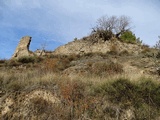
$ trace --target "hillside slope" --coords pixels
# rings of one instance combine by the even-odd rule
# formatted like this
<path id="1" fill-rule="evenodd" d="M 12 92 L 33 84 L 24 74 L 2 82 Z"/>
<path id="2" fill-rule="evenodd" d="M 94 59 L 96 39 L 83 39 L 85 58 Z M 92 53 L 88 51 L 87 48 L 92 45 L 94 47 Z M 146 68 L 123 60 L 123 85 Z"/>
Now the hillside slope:
<path id="1" fill-rule="evenodd" d="M 39 55 L 34 54 L 27 56 L 23 56 L 15 59 L 7 60 L 0 60 L 0 118 L 3 120 L 15 120 L 19 119 L 24 120 L 52 120 L 56 119 L 63 120 L 95 120 L 99 119 L 110 120 L 125 120 L 123 119 L 132 120 L 152 119 L 156 120 L 160 119 L 160 84 L 159 80 L 160 70 L 159 71 L 160 60 L 156 55 L 157 51 L 154 49 L 144 45 L 132 44 L 123 42 L 114 38 L 110 40 L 106 40 L 95 34 L 94 34 L 79 40 L 76 40 L 58 48 L 54 51 L 51 52 L 43 51 L 43 55 Z"/>

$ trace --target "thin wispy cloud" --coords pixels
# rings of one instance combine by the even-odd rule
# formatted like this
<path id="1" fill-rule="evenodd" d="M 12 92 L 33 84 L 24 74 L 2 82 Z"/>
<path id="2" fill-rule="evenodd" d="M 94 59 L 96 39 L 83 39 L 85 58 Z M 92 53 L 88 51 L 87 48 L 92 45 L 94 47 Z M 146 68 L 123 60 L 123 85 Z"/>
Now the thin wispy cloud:
<path id="1" fill-rule="evenodd" d="M 9 58 L 13 53 L 17 44 L 18 44 L 20 38 L 25 35 L 29 35 L 32 36 L 33 40 L 31 45 L 31 49 L 34 50 L 40 46 L 43 42 L 48 41 L 49 44 L 48 49 L 53 50 L 61 44 L 67 43 L 68 41 L 72 41 L 75 37 L 80 38 L 87 35 L 91 33 L 91 28 L 94 27 L 98 18 L 104 15 L 118 15 L 116 16 L 125 15 L 131 17 L 133 25 L 133 30 L 137 36 L 141 38 L 145 43 L 152 45 L 155 43 L 158 38 L 159 33 L 160 29 L 158 26 L 160 26 L 160 17 L 159 13 L 160 9 L 159 8 L 160 2 L 157 0 L 151 1 L 153 0 L 147 0 L 149 1 L 143 0 L 140 1 L 136 0 L 132 1 L 126 0 L 100 0 L 102 1 L 96 0 L 13 0 L 15 1 L 7 0 L 1 0 L 0 3 L 0 45 L 4 47 L 0 52 L 0 58 Z M 53 46 L 50 44 L 52 42 Z"/>

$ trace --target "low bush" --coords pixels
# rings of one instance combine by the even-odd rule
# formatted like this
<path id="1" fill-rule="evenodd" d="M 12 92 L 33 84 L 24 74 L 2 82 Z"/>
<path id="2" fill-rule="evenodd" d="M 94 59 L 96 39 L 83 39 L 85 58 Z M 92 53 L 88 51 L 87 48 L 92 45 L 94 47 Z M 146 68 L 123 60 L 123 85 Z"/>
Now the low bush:
<path id="1" fill-rule="evenodd" d="M 18 62 L 23 63 L 34 63 L 36 60 L 36 58 L 32 56 L 25 56 L 18 58 Z"/>
<path id="2" fill-rule="evenodd" d="M 120 37 L 121 40 L 128 43 L 136 43 L 136 37 L 131 31 L 127 31 L 123 33 Z"/>
<path id="3" fill-rule="evenodd" d="M 64 102 L 70 110 L 70 115 L 73 120 L 74 117 L 74 119 L 76 118 L 77 119 L 81 117 L 81 116 L 87 108 L 86 103 L 87 105 L 86 101 L 87 97 L 84 91 L 85 91 L 86 84 L 85 86 L 82 82 L 76 81 L 68 81 L 64 86 L 64 84 L 60 86 L 62 98 Z"/>
<path id="4" fill-rule="evenodd" d="M 103 41 L 104 42 L 109 40 L 114 36 L 112 32 L 110 31 L 103 30 L 101 29 L 96 29 L 98 30 L 94 30 L 91 34 L 89 38 L 90 39 L 86 39 L 89 40 L 92 44 L 97 43 L 101 41 L 102 42 Z M 85 38 L 84 39 L 85 41 Z"/>
<path id="5" fill-rule="evenodd" d="M 116 81 L 107 82 L 97 88 L 95 88 L 95 93 L 96 95 L 105 96 L 106 100 L 109 99 L 110 102 L 117 105 L 118 106 L 122 109 L 125 109 L 130 108 L 132 107 L 136 109 L 134 111 L 136 119 L 149 119 L 147 118 L 154 119 L 160 115 L 160 108 L 159 110 L 160 104 L 160 86 L 159 82 L 158 84 L 151 80 L 145 79 L 141 79 L 140 82 L 134 83 L 127 79 L 119 78 L 121 79 L 114 80 Z"/>
<path id="6" fill-rule="evenodd" d="M 43 62 L 43 66 L 45 70 L 54 72 L 58 72 L 62 71 L 68 67 L 69 66 L 70 60 L 67 58 L 47 58 L 49 59 L 45 59 Z"/>
<path id="7" fill-rule="evenodd" d="M 8 60 L 2 59 L 0 59 L 0 64 L 3 63 L 4 63 Z"/>
<path id="8" fill-rule="evenodd" d="M 104 30 L 97 30 L 96 34 L 100 35 L 99 36 L 99 38 L 101 38 L 106 41 L 106 40 L 110 40 L 112 38 L 113 34 L 112 32 Z"/>
<path id="9" fill-rule="evenodd" d="M 90 66 L 92 67 L 89 68 L 89 72 L 94 75 L 101 76 L 106 76 L 116 74 L 121 74 L 123 71 L 123 66 L 121 64 L 112 62 L 108 63 L 104 62 L 97 62 L 99 63 L 94 63 L 91 65 Z"/>

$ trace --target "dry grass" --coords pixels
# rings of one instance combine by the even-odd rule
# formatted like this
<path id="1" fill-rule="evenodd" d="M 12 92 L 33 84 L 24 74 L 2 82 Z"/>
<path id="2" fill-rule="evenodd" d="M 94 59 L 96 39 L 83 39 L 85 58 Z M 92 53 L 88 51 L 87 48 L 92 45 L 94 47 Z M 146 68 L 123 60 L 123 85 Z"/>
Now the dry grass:
<path id="1" fill-rule="evenodd" d="M 109 75 L 113 76 L 114 75 L 123 73 L 123 66 L 121 64 L 112 62 L 103 62 L 99 61 L 101 62 L 95 62 L 95 63 L 93 62 L 87 63 L 88 67 L 88 71 L 87 69 L 89 75 L 94 76 L 98 76 L 102 77 L 111 76 Z"/>
<path id="2" fill-rule="evenodd" d="M 28 70 L 19 74 L 12 70 L 8 71 L 8 70 L 0 73 L 1 90 L 7 92 L 8 96 L 14 100 L 14 104 L 12 105 L 12 109 L 1 117 L 4 119 L 27 119 L 27 115 L 31 119 L 67 119 L 65 120 L 74 119 L 103 119 L 107 118 L 112 119 L 117 119 L 115 118 L 123 119 L 123 115 L 125 114 L 126 110 L 133 108 L 132 111 L 137 119 L 145 119 L 145 116 L 150 117 L 154 119 L 159 116 L 159 110 L 157 106 L 160 106 L 159 99 L 159 92 L 160 84 L 159 82 L 142 77 L 137 81 L 129 79 L 129 76 L 122 74 L 117 74 L 112 76 L 104 77 L 97 76 L 83 77 L 78 76 L 73 78 L 69 78 L 60 74 L 49 71 L 48 72 L 44 71 L 36 70 L 32 71 Z M 52 94 L 58 98 L 60 102 L 54 104 L 44 98 L 41 94 L 37 97 L 30 93 L 37 90 L 46 91 L 47 94 Z M 24 101 L 26 94 L 30 99 L 25 106 L 24 105 Z M 117 110 L 122 111 L 117 115 Z M 26 112 L 25 116 L 21 113 Z M 30 98 L 29 95 L 35 97 Z M 150 103 L 146 102 L 150 99 Z M 140 102 L 135 100 L 140 99 Z M 18 110 L 21 110 L 20 114 Z M 3 110 L 3 107 L 0 109 Z M 4 99 L 2 102 L 6 100 Z"/>
<path id="3" fill-rule="evenodd" d="M 2 103 L 0 106 L 0 118 L 5 120 L 10 119 L 20 119 L 24 120 L 29 119 L 33 120 L 46 119 L 60 119 L 67 120 L 76 119 L 74 120 L 83 119 L 121 119 L 119 120 L 128 119 L 158 119 L 160 111 L 159 106 L 160 108 L 160 84 L 157 78 L 150 76 L 142 75 L 139 70 L 132 66 L 124 64 L 120 64 L 117 62 L 112 62 L 112 55 L 96 53 L 97 54 L 89 54 L 85 56 L 79 56 L 75 55 L 69 56 L 51 56 L 43 60 L 39 63 L 34 62 L 22 64 L 22 63 L 15 61 L 7 61 L 8 66 L 5 68 L 1 68 L 0 77 L 0 102 Z M 75 60 L 80 61 L 84 61 L 85 64 L 86 62 L 88 75 L 74 76 L 66 76 L 61 72 L 66 68 L 70 67 L 70 62 L 74 61 L 76 65 Z M 92 60 L 96 56 L 102 56 L 97 58 L 100 60 L 95 62 L 86 61 L 89 59 Z M 19 69 L 19 63 L 23 65 L 29 65 L 33 67 L 23 68 Z M 120 60 L 125 63 L 127 61 L 126 57 Z M 132 117 L 127 116 L 128 114 L 128 110 Z M 107 58 L 108 60 L 100 61 Z M 2 64 L 6 64 L 6 62 L 2 62 Z M 54 99 L 56 99 L 56 103 Z"/>

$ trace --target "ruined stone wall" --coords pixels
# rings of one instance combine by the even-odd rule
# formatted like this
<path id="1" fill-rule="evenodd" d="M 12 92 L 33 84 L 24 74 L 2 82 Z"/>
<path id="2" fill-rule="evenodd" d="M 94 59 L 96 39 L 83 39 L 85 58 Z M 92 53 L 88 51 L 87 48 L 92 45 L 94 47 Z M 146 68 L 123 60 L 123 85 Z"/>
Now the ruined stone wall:
<path id="1" fill-rule="evenodd" d="M 33 53 L 29 51 L 30 41 L 31 43 L 31 37 L 29 36 L 24 36 L 26 37 L 22 37 L 12 57 L 13 58 L 18 58 L 24 56 L 32 56 L 33 54 Z"/>

